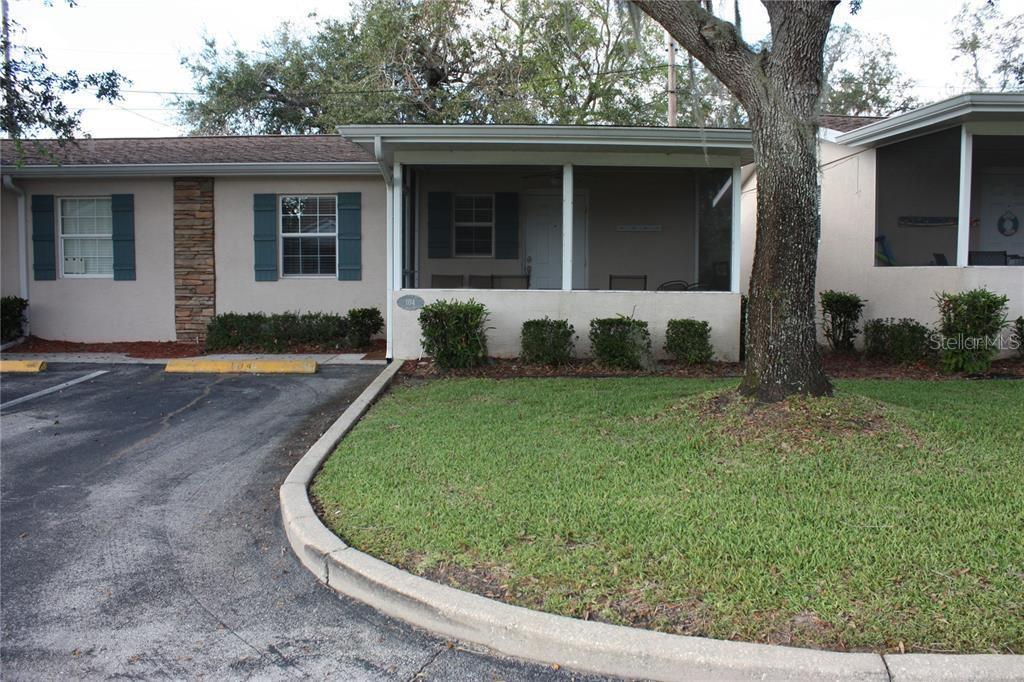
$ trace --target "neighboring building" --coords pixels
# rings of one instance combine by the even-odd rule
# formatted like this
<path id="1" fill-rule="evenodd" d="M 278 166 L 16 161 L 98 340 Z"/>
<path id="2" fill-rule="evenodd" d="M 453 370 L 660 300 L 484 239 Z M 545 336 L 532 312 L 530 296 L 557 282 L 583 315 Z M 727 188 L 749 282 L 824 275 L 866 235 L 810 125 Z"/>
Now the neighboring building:
<path id="1" fill-rule="evenodd" d="M 886 119 L 874 120 L 865 125 L 838 117 L 825 117 L 820 138 L 822 203 L 817 288 L 855 292 L 867 299 L 865 318 L 908 317 L 930 325 L 938 319 L 934 293 L 984 287 L 1009 297 L 1010 319 L 1024 314 L 1024 94 L 965 94 Z M 752 175 L 744 185 L 742 287 L 746 291 L 753 252 L 756 180 Z"/>
<path id="2" fill-rule="evenodd" d="M 544 316 L 569 319 L 580 335 L 580 353 L 587 353 L 586 332 L 592 317 L 631 314 L 650 322 L 655 348 L 660 350 L 668 318 L 693 317 L 711 322 L 717 357 L 734 361 L 739 353 L 740 292 L 746 289 L 753 248 L 756 185 L 749 130 L 542 126 L 346 126 L 339 136 L 247 137 L 83 140 L 65 147 L 27 142 L 20 166 L 8 141 L 0 149 L 4 185 L 0 210 L 1 292 L 29 298 L 32 334 L 76 341 L 201 340 L 209 317 L 224 312 L 306 310 L 344 312 L 351 307 L 378 306 L 386 312 L 389 357 L 414 357 L 420 353 L 417 308 L 439 298 L 476 298 L 491 309 L 490 351 L 498 355 L 516 355 L 521 321 Z M 822 117 L 822 233 L 819 287 L 854 291 L 869 299 L 867 315 L 934 319 L 932 292 L 983 285 L 1010 295 L 1012 315 L 1024 314 L 1024 242 L 1024 230 L 1012 230 L 1024 213 L 1024 96 L 971 94 L 885 120 Z"/>

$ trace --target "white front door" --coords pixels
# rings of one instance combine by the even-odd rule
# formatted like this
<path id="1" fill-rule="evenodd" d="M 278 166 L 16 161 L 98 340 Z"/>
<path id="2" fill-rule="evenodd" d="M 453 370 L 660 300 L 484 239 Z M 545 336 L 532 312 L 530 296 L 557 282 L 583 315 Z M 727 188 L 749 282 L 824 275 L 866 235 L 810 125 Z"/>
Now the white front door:
<path id="1" fill-rule="evenodd" d="M 980 219 L 976 229 L 976 235 L 972 242 L 972 249 L 983 251 L 1004 251 L 1013 255 L 1024 255 L 1024 173 L 1000 173 L 990 172 L 981 175 L 981 198 Z"/>
<path id="2" fill-rule="evenodd" d="M 529 195 L 524 195 L 524 220 L 525 230 L 524 267 L 530 276 L 530 289 L 561 289 L 562 233 L 562 200 L 560 195 Z M 574 199 L 574 278 L 573 286 L 579 288 L 584 287 L 586 262 L 586 229 L 584 197 L 578 194 Z"/>

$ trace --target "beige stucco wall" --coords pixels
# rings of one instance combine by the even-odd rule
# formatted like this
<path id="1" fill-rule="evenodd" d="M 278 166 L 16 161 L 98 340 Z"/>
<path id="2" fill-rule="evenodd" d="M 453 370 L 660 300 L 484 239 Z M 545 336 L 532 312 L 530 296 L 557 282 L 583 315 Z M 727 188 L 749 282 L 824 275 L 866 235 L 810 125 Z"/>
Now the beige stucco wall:
<path id="1" fill-rule="evenodd" d="M 315 311 L 344 313 L 354 307 L 378 307 L 384 313 L 386 301 L 386 190 L 383 180 L 378 177 L 343 177 L 274 178 L 215 178 L 215 209 L 216 312 L 256 312 Z M 340 192 L 361 192 L 362 198 L 362 281 L 339 281 L 336 276 L 304 277 L 280 277 L 277 281 L 257 282 L 254 278 L 253 195 L 259 193 L 292 194 L 333 194 Z"/>
<path id="2" fill-rule="evenodd" d="M 739 284 L 740 292 L 745 294 L 749 289 L 749 283 L 752 267 L 756 235 L 757 189 L 757 179 L 756 172 L 752 172 L 746 182 L 742 184 L 740 240 L 741 242 Z"/>
<path id="3" fill-rule="evenodd" d="M 5 188 L 0 193 L 0 296 L 20 296 L 19 279 L 20 272 L 18 252 L 17 195 Z M 28 205 L 26 199 L 26 212 L 28 212 Z"/>
<path id="4" fill-rule="evenodd" d="M 876 267 L 874 263 L 876 152 L 870 149 L 855 149 L 823 141 L 820 146 L 822 167 L 822 231 L 817 278 L 817 291 L 831 289 L 854 292 L 867 299 L 863 318 L 908 317 L 931 325 L 939 319 L 933 297 L 937 291 L 963 291 L 982 286 L 1009 297 L 1009 318 L 1024 315 L 1024 267 Z M 756 219 L 756 178 L 751 178 L 743 193 L 741 291 L 747 291 L 753 256 Z"/>
<path id="5" fill-rule="evenodd" d="M 100 196 L 122 193 L 134 194 L 136 277 L 135 281 L 115 281 L 111 278 L 61 278 L 51 281 L 35 281 L 29 268 L 29 297 L 32 334 L 43 338 L 87 342 L 131 341 L 167 341 L 175 339 L 173 299 L 172 183 L 170 179 L 127 179 L 23 180 L 18 183 L 29 194 L 54 194 L 55 198 L 79 196 Z M 31 200 L 28 196 L 28 223 L 31 236 Z M 4 233 L 9 231 L 5 195 Z M 7 243 L 3 243 L 5 271 L 7 262 Z"/>
<path id="6" fill-rule="evenodd" d="M 586 208 L 587 288 L 607 289 L 610 275 L 648 275 L 648 289 L 654 289 L 664 281 L 681 279 L 691 282 L 695 279 L 694 248 L 695 211 L 694 202 L 695 173 L 689 169 L 591 169 L 581 165 L 575 169 L 574 191 Z M 520 203 L 520 259 L 505 259 L 470 257 L 428 258 L 427 216 L 429 192 L 486 193 L 498 192 L 541 193 L 561 197 L 561 169 L 526 167 L 511 171 L 489 169 L 470 171 L 430 167 L 419 172 L 419 226 L 418 237 L 420 286 L 428 287 L 433 274 L 482 275 L 523 273 L 525 209 Z M 653 224 L 662 226 L 658 232 L 619 232 L 616 227 L 622 224 Z"/>
<path id="7" fill-rule="evenodd" d="M 633 316 L 648 322 L 656 357 L 664 357 L 665 329 L 670 318 L 693 318 L 708 321 L 712 328 L 711 340 L 718 360 L 734 361 L 738 359 L 739 345 L 739 294 L 720 292 L 610 292 L 588 291 L 535 291 L 507 292 L 480 290 L 419 290 L 395 291 L 394 300 L 408 293 L 419 296 L 427 303 L 442 299 L 468 300 L 472 298 L 484 304 L 490 311 L 488 338 L 490 354 L 499 357 L 518 356 L 521 326 L 524 321 L 547 316 L 554 319 L 567 319 L 575 328 L 577 337 L 576 355 L 587 356 L 590 352 L 588 335 L 590 319 L 600 317 L 613 317 L 620 314 Z M 398 358 L 418 358 L 422 352 L 417 310 L 405 310 L 395 305 L 394 310 L 394 356 Z"/>

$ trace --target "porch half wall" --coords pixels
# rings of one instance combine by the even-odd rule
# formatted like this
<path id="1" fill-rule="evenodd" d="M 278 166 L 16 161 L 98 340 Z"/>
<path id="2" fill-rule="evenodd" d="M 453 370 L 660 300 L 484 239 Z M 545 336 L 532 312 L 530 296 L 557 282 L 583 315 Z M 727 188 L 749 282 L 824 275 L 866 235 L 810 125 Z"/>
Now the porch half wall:
<path id="1" fill-rule="evenodd" d="M 489 354 L 498 357 L 515 357 L 519 355 L 521 326 L 524 321 L 537 318 L 567 319 L 577 332 L 576 356 L 590 357 L 589 324 L 593 318 L 630 315 L 649 324 L 655 358 L 666 358 L 664 348 L 666 327 L 669 319 L 690 318 L 707 321 L 712 327 L 711 339 L 716 360 L 737 361 L 739 357 L 740 294 L 728 292 L 585 291 L 541 290 L 518 291 L 449 289 L 406 289 L 394 292 L 392 301 L 394 357 L 405 359 L 423 356 L 418 318 L 419 310 L 407 310 L 397 305 L 398 298 L 408 295 L 418 296 L 427 304 L 441 299 L 465 301 L 472 299 L 484 304 L 490 312 L 488 339 Z"/>

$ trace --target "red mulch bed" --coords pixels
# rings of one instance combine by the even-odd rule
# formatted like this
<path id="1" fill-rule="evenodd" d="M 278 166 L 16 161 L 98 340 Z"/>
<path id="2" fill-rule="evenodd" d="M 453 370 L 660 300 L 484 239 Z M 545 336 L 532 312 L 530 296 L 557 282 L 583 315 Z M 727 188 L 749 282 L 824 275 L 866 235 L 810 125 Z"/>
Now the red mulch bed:
<path id="1" fill-rule="evenodd" d="M 10 353 L 111 353 L 124 354 L 131 358 L 152 359 L 179 358 L 199 356 L 206 354 L 203 345 L 174 342 L 125 342 L 103 343 L 84 343 L 48 340 L 32 336 L 28 338 L 22 343 L 9 349 Z M 288 353 L 358 353 L 368 349 L 325 349 L 321 347 L 311 346 L 288 349 Z M 363 359 L 383 359 L 385 355 L 386 342 L 381 339 L 373 342 Z M 246 353 L 251 351 L 237 350 L 236 353 Z"/>
<path id="2" fill-rule="evenodd" d="M 202 346 L 192 344 L 173 342 L 127 342 L 105 343 L 84 343 L 48 340 L 32 336 L 22 343 L 8 350 L 13 353 L 114 353 L 125 354 L 132 358 L 154 359 L 190 357 L 204 354 Z"/>
<path id="3" fill-rule="evenodd" d="M 589 360 L 575 360 L 568 365 L 559 367 L 525 364 L 516 359 L 491 358 L 488 364 L 479 367 L 446 371 L 439 369 L 430 359 L 406 361 L 401 371 L 407 377 L 427 379 L 445 376 L 504 379 L 530 377 L 582 377 L 591 378 L 612 377 L 663 376 L 683 378 L 722 378 L 742 376 L 743 368 L 740 363 L 711 363 L 705 366 L 680 366 L 670 362 L 661 362 L 654 370 L 615 370 L 602 367 Z M 990 372 L 983 374 L 945 374 L 935 367 L 924 365 L 901 366 L 876 360 L 868 360 L 855 355 L 846 356 L 828 355 L 823 359 L 827 374 L 833 378 L 866 378 L 940 380 L 954 378 L 992 379 L 997 378 L 1024 378 L 1024 359 L 1016 358 L 995 361 Z"/>

